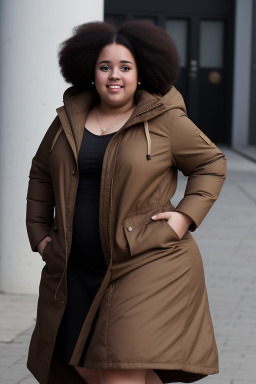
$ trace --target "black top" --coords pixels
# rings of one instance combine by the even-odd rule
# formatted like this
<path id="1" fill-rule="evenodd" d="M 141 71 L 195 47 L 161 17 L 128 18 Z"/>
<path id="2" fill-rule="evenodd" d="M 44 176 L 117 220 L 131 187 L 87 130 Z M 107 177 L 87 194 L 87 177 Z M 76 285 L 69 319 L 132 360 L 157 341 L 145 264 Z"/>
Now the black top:
<path id="1" fill-rule="evenodd" d="M 73 235 L 72 244 L 67 273 L 67 284 L 68 290 L 67 303 L 58 332 L 53 355 L 54 359 L 69 364 L 74 349 L 83 323 L 106 272 L 107 268 L 101 246 L 99 231 L 99 205 L 102 162 L 107 145 L 114 133 L 109 134 L 102 136 L 96 136 L 85 128 L 78 159 L 79 175 L 79 182 L 76 199 L 73 223 Z M 88 338 L 85 344 L 79 365 L 83 367 L 83 363 L 94 329 L 94 323 Z"/>
<path id="2" fill-rule="evenodd" d="M 102 164 L 105 150 L 110 140 L 116 132 L 100 136 L 94 134 L 85 128 L 81 146 L 78 157 L 79 177 L 79 183 L 77 192 L 73 223 L 73 237 L 70 258 L 70 262 L 88 271 L 94 272 L 106 270 L 106 266 L 101 246 L 99 230 L 99 205 Z"/>

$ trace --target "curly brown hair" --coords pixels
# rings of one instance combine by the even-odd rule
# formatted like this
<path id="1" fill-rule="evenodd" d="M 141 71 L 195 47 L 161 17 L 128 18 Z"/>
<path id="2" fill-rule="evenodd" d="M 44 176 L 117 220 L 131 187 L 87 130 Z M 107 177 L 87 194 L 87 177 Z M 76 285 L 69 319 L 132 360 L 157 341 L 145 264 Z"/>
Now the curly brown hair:
<path id="1" fill-rule="evenodd" d="M 72 84 L 79 90 L 84 90 L 92 87 L 92 82 L 94 78 L 94 71 L 97 58 L 100 52 L 105 46 L 113 43 L 120 44 L 129 49 L 135 58 L 138 69 L 139 77 L 141 84 L 141 88 L 151 93 L 163 95 L 168 92 L 179 76 L 180 60 L 175 44 L 168 34 L 161 28 L 146 22 L 136 21 L 127 21 L 117 28 L 109 23 L 103 22 L 92 22 L 83 24 L 75 27 L 72 36 L 61 44 L 59 54 L 59 63 L 62 74 L 66 81 Z"/>

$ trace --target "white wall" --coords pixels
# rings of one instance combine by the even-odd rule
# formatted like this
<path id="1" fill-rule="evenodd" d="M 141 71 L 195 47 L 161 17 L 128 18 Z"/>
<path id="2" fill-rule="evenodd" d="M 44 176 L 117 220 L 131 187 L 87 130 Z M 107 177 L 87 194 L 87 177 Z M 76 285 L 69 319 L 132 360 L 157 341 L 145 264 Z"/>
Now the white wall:
<path id="1" fill-rule="evenodd" d="M 249 120 L 250 100 L 251 62 L 252 40 L 252 26 L 253 4 L 253 0 L 236 0 L 235 11 L 235 28 L 234 73 L 233 103 L 232 126 L 232 146 L 235 148 L 240 148 L 248 145 L 249 135 Z"/>
<path id="2" fill-rule="evenodd" d="M 31 164 L 31 160 L 46 130 L 56 114 L 55 109 L 62 105 L 62 96 L 64 91 L 68 86 L 60 75 L 57 62 L 57 52 L 59 43 L 69 37 L 74 26 L 93 20 L 103 20 L 103 0 L 0 0 L 0 33 L 0 142 L 0 287 L 0 291 L 8 292 L 37 293 L 41 269 L 43 265 L 39 255 L 31 252 L 25 228 L 25 209 L 28 175 Z"/>

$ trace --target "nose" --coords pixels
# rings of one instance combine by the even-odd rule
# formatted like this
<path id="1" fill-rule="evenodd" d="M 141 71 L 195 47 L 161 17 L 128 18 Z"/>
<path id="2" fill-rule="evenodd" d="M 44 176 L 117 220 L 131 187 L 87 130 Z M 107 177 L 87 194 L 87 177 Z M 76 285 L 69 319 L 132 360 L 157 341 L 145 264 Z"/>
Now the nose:
<path id="1" fill-rule="evenodd" d="M 110 73 L 110 74 L 109 78 L 113 80 L 117 80 L 120 79 L 120 76 L 118 68 L 113 68 L 113 69 Z"/>

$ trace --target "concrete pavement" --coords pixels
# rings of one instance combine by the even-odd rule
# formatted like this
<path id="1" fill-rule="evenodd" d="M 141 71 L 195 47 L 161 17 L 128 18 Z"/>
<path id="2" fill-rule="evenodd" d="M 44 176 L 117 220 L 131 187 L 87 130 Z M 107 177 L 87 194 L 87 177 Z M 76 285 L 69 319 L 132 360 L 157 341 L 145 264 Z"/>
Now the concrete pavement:
<path id="1" fill-rule="evenodd" d="M 202 225 L 194 234 L 202 254 L 205 270 L 206 282 L 217 343 L 219 351 L 220 371 L 218 375 L 209 376 L 200 382 L 207 384 L 255 384 L 256 380 L 256 163 L 251 161 L 228 149 L 223 149 L 227 156 L 228 164 L 228 176 L 219 199 L 204 221 Z M 36 314 L 36 295 L 26 295 L 0 294 L 0 384 L 35 384 L 36 381 L 27 370 L 25 366 L 28 346 Z M 179 181 L 177 195 L 172 202 L 177 203 L 181 197 L 186 179 L 182 176 Z"/>

